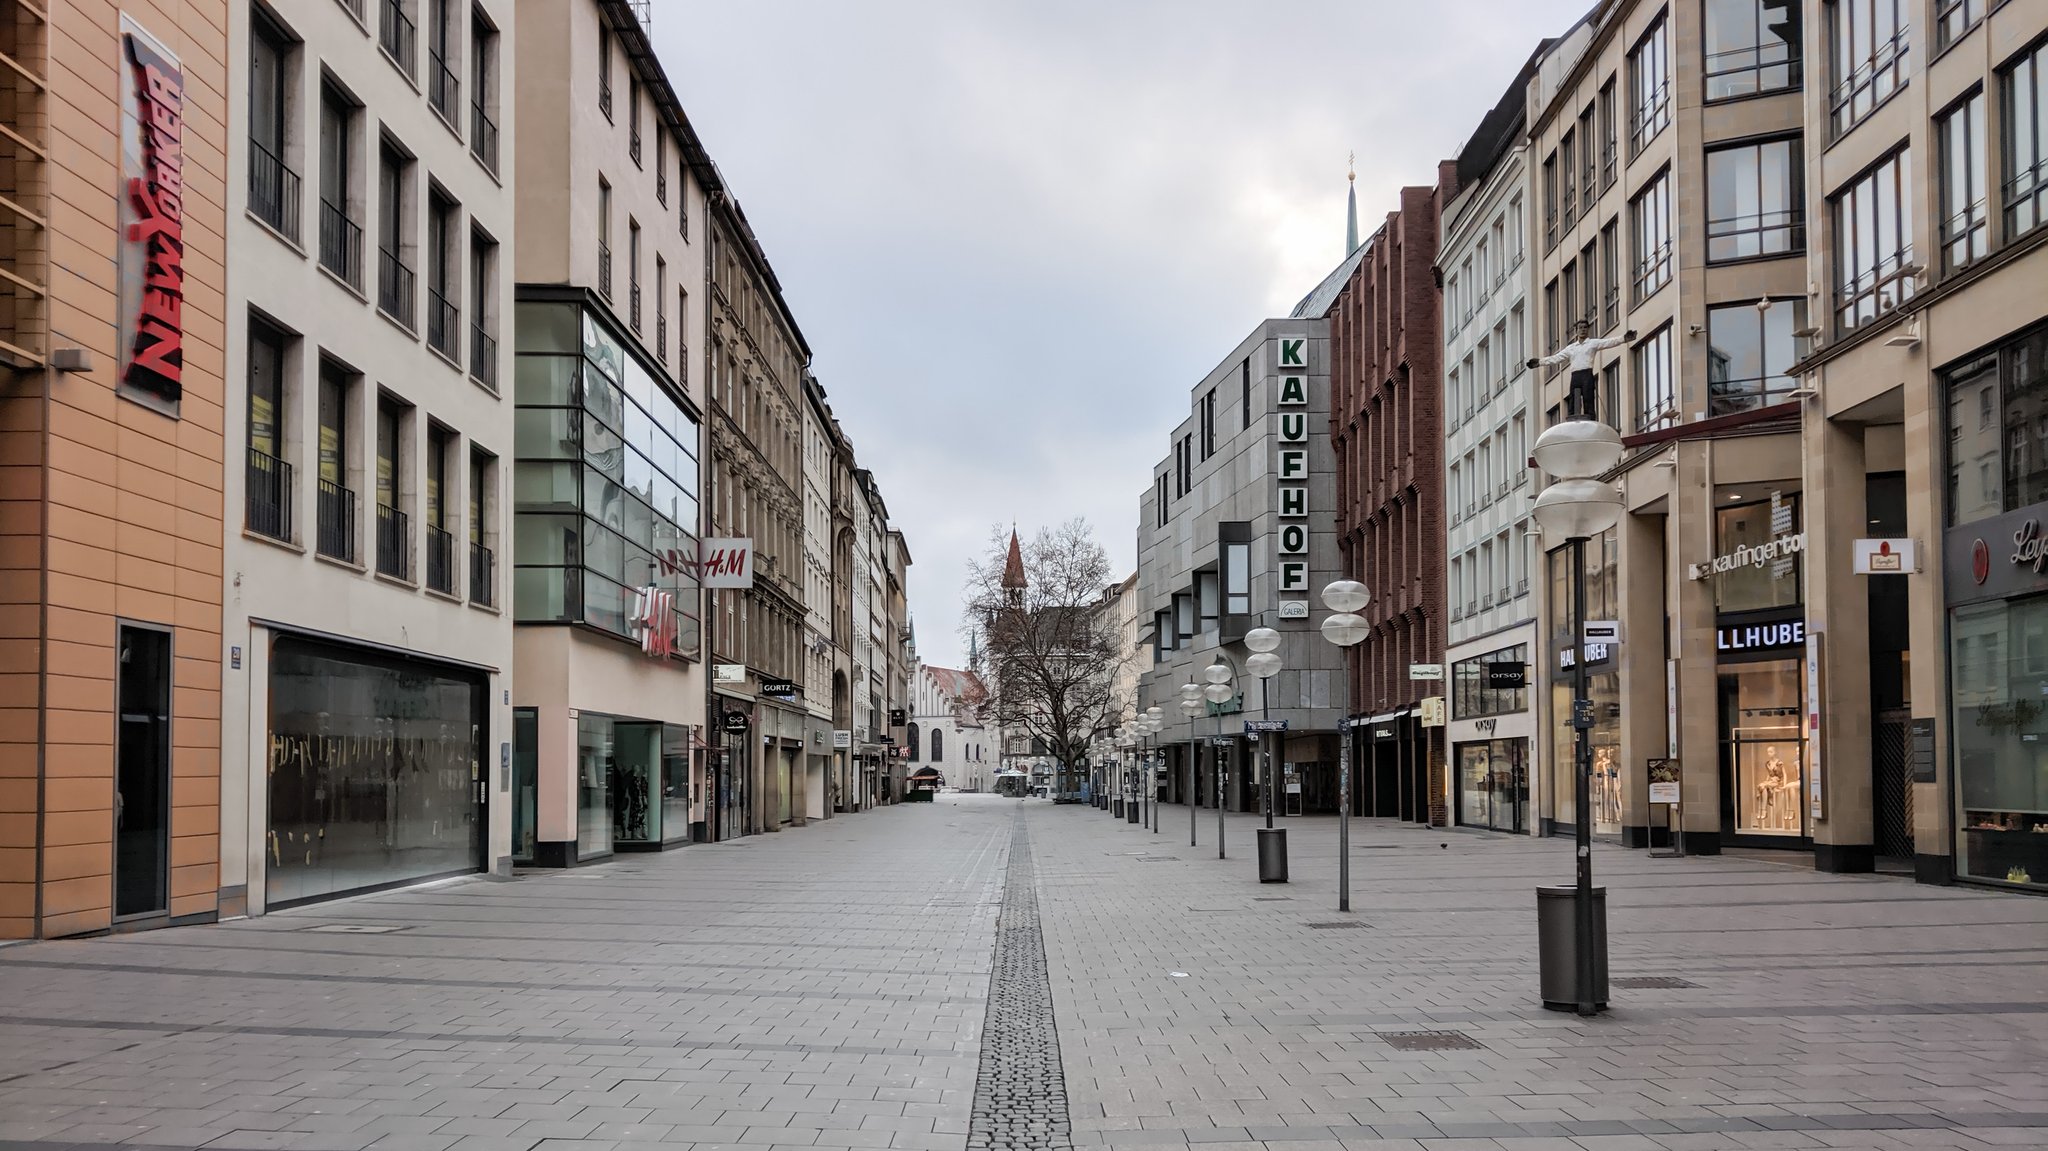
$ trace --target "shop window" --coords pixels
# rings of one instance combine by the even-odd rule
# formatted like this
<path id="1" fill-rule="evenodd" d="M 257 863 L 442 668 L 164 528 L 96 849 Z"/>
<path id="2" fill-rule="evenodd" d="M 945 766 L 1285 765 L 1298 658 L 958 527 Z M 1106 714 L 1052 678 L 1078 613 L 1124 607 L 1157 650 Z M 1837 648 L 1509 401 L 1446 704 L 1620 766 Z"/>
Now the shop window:
<path id="1" fill-rule="evenodd" d="M 579 860 L 610 854 L 613 848 L 613 819 L 611 783 L 614 767 L 614 722 L 610 717 L 585 713 L 577 717 L 577 820 L 576 853 Z"/>
<path id="2" fill-rule="evenodd" d="M 1493 688 L 1487 686 L 1487 670 L 1490 665 L 1518 665 L 1525 668 L 1525 679 L 1530 673 L 1527 669 L 1530 648 L 1525 644 L 1504 648 L 1455 663 L 1452 669 L 1452 718 L 1460 720 L 1523 712 L 1529 708 L 1527 688 Z"/>
<path id="3" fill-rule="evenodd" d="M 1959 813 L 1957 874 L 1995 882 L 2048 888 L 2048 751 L 2048 707 L 2037 687 L 2048 674 L 2048 596 L 1956 608 L 1950 615 L 1954 756 Z"/>
<path id="4" fill-rule="evenodd" d="M 1801 604 L 1801 557 L 1798 550 L 1780 546 L 1778 553 L 1759 562 L 1742 562 L 1714 577 L 1716 608 L 1725 613 L 1794 606 Z M 1740 548 L 1758 549 L 1800 532 L 1801 500 L 1797 493 L 1773 493 L 1768 501 L 1752 502 L 1717 508 L 1715 556 L 1735 555 Z"/>
<path id="5" fill-rule="evenodd" d="M 1806 834 L 1807 806 L 1803 781 L 1805 746 L 1802 700 L 1803 660 L 1791 658 L 1722 666 L 1719 678 L 1724 711 L 1722 722 L 1733 777 L 1725 803 L 1733 807 L 1732 829 L 1735 834 L 1796 837 Z"/>
<path id="6" fill-rule="evenodd" d="M 1526 741 L 1521 739 L 1499 739 L 1457 745 L 1455 753 L 1458 791 L 1457 819 L 1461 825 L 1517 833 L 1527 830 L 1529 810 L 1529 794 Z"/>

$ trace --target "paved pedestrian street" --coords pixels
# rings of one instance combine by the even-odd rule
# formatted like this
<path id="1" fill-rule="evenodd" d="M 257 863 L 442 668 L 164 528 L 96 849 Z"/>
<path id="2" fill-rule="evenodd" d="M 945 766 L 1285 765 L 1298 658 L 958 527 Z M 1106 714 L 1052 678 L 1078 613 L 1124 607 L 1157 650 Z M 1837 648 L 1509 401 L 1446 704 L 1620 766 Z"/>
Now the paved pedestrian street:
<path id="1" fill-rule="evenodd" d="M 1251 860 L 1253 819 L 1230 817 L 1227 860 L 1216 859 L 1214 812 L 1198 812 L 1199 846 L 1189 847 L 1186 809 L 1166 807 L 1158 834 L 1086 807 L 950 795 L 749 839 L 496 882 L 480 878 L 314 906 L 224 925 L 0 948 L 0 1142 L 37 1151 L 80 1146 L 524 1151 L 618 1147 L 995 1148 L 1594 1151 L 1743 1148 L 2048 1147 L 2048 901 L 1888 878 L 1816 876 L 1803 858 L 1656 859 L 1610 847 L 1596 851 L 1596 874 L 1610 887 L 1614 1008 L 1595 1020 L 1544 1011 L 1535 997 L 1533 885 L 1570 878 L 1570 842 L 1355 822 L 1352 913 L 1335 911 L 1334 821 L 1290 819 L 1293 883 L 1260 886 Z"/>

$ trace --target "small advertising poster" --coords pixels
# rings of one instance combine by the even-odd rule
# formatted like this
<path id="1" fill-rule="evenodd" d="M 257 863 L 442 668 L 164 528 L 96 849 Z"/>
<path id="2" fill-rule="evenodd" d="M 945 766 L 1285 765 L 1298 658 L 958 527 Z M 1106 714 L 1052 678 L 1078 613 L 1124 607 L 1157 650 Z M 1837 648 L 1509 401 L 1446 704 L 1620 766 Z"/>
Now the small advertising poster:
<path id="1" fill-rule="evenodd" d="M 1648 761 L 1649 801 L 1652 804 L 1679 805 L 1681 793 L 1681 780 L 1678 760 L 1670 758 L 1653 758 Z"/>

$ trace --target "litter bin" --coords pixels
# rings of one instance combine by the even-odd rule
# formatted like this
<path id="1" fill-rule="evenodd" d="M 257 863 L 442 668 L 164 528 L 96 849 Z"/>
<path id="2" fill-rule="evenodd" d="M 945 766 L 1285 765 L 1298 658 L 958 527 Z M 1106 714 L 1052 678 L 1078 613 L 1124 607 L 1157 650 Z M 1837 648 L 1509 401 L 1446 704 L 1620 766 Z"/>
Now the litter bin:
<path id="1" fill-rule="evenodd" d="M 1288 883 L 1288 864 L 1286 844 L 1286 828 L 1258 828 L 1257 833 L 1257 846 L 1259 878 L 1261 883 Z"/>
<path id="2" fill-rule="evenodd" d="M 1112 800 L 1113 806 L 1112 814 L 1114 818 L 1122 818 L 1124 810 L 1124 801 L 1122 797 L 1116 797 Z"/>
<path id="3" fill-rule="evenodd" d="M 1540 995 L 1547 1010 L 1572 1011 L 1578 1010 L 1577 971 L 1578 934 L 1575 928 L 1576 886 L 1556 885 L 1537 888 Z M 1596 1009 L 1605 1010 L 1608 1000 L 1607 923 L 1604 886 L 1592 890 L 1594 955 L 1593 960 L 1593 998 Z"/>
<path id="4" fill-rule="evenodd" d="M 1136 798 L 1126 801 L 1125 816 L 1128 823 L 1136 824 L 1140 822 L 1141 804 Z"/>

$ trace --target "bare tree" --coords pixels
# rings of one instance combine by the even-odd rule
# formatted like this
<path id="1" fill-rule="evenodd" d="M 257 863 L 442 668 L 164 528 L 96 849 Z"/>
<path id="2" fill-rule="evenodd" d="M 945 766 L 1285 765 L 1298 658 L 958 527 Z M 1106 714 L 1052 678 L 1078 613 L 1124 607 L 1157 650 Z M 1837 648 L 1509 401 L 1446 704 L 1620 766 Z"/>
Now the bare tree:
<path id="1" fill-rule="evenodd" d="M 1114 730 L 1123 709 L 1113 694 L 1120 660 L 1127 657 L 1104 593 L 1114 587 L 1107 555 L 1084 519 L 1041 530 L 1027 545 L 999 528 L 992 531 L 989 552 L 969 565 L 963 626 L 982 666 L 975 668 L 984 686 L 983 714 L 1003 735 L 1022 734 L 1044 747 L 1059 765 L 1058 794 L 1069 795 L 1092 742 Z"/>

